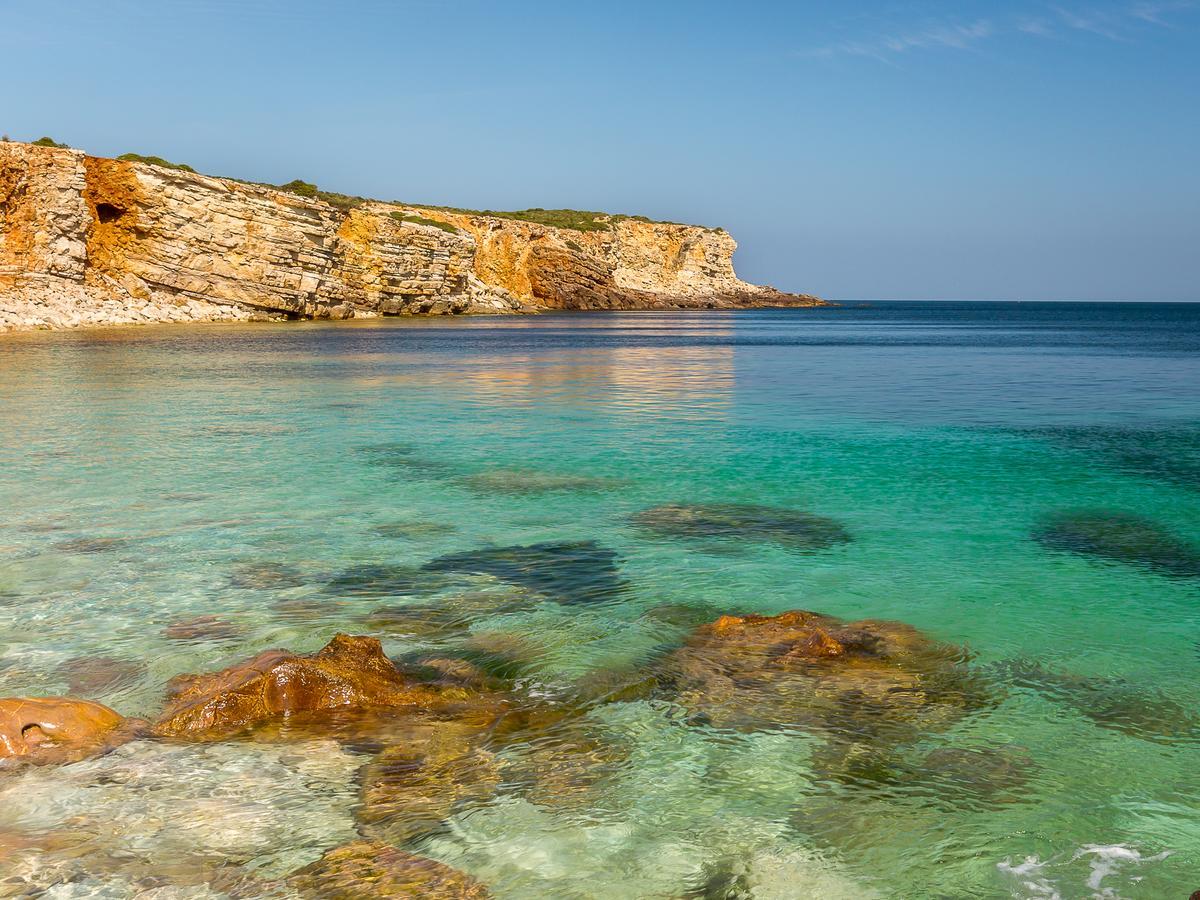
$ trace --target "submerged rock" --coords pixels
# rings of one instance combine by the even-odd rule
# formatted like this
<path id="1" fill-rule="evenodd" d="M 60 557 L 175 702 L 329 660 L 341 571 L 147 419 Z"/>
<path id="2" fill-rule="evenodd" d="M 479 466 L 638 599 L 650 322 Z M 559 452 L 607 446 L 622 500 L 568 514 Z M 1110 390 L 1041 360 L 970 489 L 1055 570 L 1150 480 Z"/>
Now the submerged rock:
<path id="1" fill-rule="evenodd" d="M 436 479 L 454 477 L 456 467 L 448 461 L 429 456 L 427 451 L 413 444 L 402 442 L 393 442 L 381 444 L 359 447 L 358 451 L 370 465 L 402 472 L 409 478 L 426 479 Z"/>
<path id="2" fill-rule="evenodd" d="M 70 698 L 0 698 L 0 759 L 18 758 L 33 763 L 70 762 L 101 752 L 131 738 L 133 733 L 125 718 L 110 708 L 94 702 Z"/>
<path id="3" fill-rule="evenodd" d="M 297 568 L 276 562 L 263 561 L 243 564 L 234 569 L 229 576 L 230 586 L 238 589 L 255 590 L 282 590 L 301 586 L 306 582 Z"/>
<path id="4" fill-rule="evenodd" d="M 128 544 L 124 538 L 96 537 L 94 538 L 81 538 L 62 541 L 53 545 L 52 549 L 65 553 L 90 554 L 109 552 L 120 549 Z"/>
<path id="5" fill-rule="evenodd" d="M 1097 461 L 1132 476 L 1157 480 L 1200 492 L 1200 429 L 1175 426 L 1151 427 L 1073 426 L 1025 430 L 1023 434 L 1047 440 L 1062 447 L 1092 455 Z"/>
<path id="6" fill-rule="evenodd" d="M 1200 715 L 1154 689 L 1138 687 L 1118 678 L 1088 677 L 1051 671 L 1033 660 L 1006 660 L 991 667 L 993 671 L 1016 687 L 1032 690 L 1050 699 L 1070 707 L 1102 727 L 1154 742 L 1200 741 Z"/>
<path id="7" fill-rule="evenodd" d="M 424 738 L 410 736 L 404 743 L 388 747 L 362 770 L 362 803 L 357 814 L 361 829 L 368 836 L 395 844 L 403 843 L 435 830 L 463 803 L 487 800 L 499 782 L 496 760 L 490 753 L 474 745 L 471 739 L 476 733 L 455 723 L 439 723 L 428 730 Z"/>
<path id="8" fill-rule="evenodd" d="M 135 660 L 101 655 L 76 657 L 68 660 L 58 667 L 57 674 L 66 680 L 69 693 L 75 695 L 90 695 L 104 693 L 128 686 L 144 676 L 146 672 L 145 664 Z"/>
<path id="9" fill-rule="evenodd" d="M 480 549 L 439 557 L 426 564 L 426 571 L 488 575 L 542 594 L 563 604 L 591 604 L 609 601 L 623 596 L 628 586 L 620 574 L 618 553 L 593 541 L 549 542 L 530 545 Z"/>
<path id="10" fill-rule="evenodd" d="M 977 677 L 968 670 L 963 650 L 935 642 L 903 623 L 872 620 L 847 623 L 814 612 L 794 611 L 775 616 L 725 616 L 696 630 L 684 646 L 666 658 L 663 678 L 675 688 L 679 701 L 704 722 L 720 727 L 755 729 L 778 727 L 815 728 L 841 739 L 896 742 L 915 739 L 925 732 L 942 730 L 992 699 Z"/>
<path id="11" fill-rule="evenodd" d="M 1074 553 L 1122 563 L 1143 566 L 1161 574 L 1176 577 L 1200 577 L 1200 550 L 1180 540 L 1152 521 L 1127 512 L 1106 510 L 1061 513 L 1048 519 L 1033 535 L 1036 541 L 1049 549 Z"/>
<path id="12" fill-rule="evenodd" d="M 1012 747 L 951 747 L 934 750 L 917 759 L 894 748 L 866 743 L 847 743 L 834 740 L 814 752 L 813 765 L 819 777 L 867 792 L 877 792 L 886 799 L 900 795 L 922 800 L 922 804 L 942 809 L 990 809 L 1027 799 L 1026 785 L 1037 770 L 1034 760 L 1025 749 Z"/>
<path id="13" fill-rule="evenodd" d="M 636 525 L 669 537 L 689 539 L 717 539 L 775 543 L 795 551 L 815 551 L 827 549 L 853 540 L 846 528 L 833 519 L 805 512 L 757 504 L 714 503 L 710 504 L 667 504 L 642 511 L 632 519 Z"/>
<path id="14" fill-rule="evenodd" d="M 373 841 L 357 841 L 328 851 L 318 861 L 298 871 L 288 879 L 288 885 L 305 897 L 323 900 L 366 900 L 370 898 L 399 898 L 429 900 L 485 900 L 491 895 L 483 885 L 469 876 L 440 862 Z"/>
<path id="15" fill-rule="evenodd" d="M 229 640 L 238 637 L 242 631 L 233 623 L 213 615 L 206 615 L 173 621 L 164 629 L 163 634 L 168 639 L 185 642 Z"/>
<path id="16" fill-rule="evenodd" d="M 268 650 L 251 659 L 213 674 L 177 677 L 170 682 L 170 702 L 153 729 L 161 736 L 208 737 L 225 735 L 270 719 L 305 712 L 383 707 L 428 708 L 464 697 L 460 689 L 450 690 L 436 684 L 423 683 L 399 670 L 385 655 L 377 639 L 337 634 L 326 647 L 312 655 L 297 655 L 285 650 Z"/>
<path id="17" fill-rule="evenodd" d="M 375 599 L 424 593 L 434 589 L 439 585 L 439 581 L 430 577 L 428 572 L 412 566 L 383 564 L 362 564 L 349 567 L 333 576 L 325 586 L 325 591 L 331 595 L 364 599 Z"/>
<path id="18" fill-rule="evenodd" d="M 416 540 L 441 536 L 452 533 L 457 530 L 454 526 L 444 523 L 425 521 L 400 521 L 398 522 L 382 523 L 372 526 L 372 531 L 382 537 L 393 539 Z"/>
<path id="19" fill-rule="evenodd" d="M 463 482 L 473 490 L 518 495 L 534 495 L 559 492 L 594 492 L 614 489 L 622 483 L 614 479 L 592 476 L 549 473 L 537 469 L 495 469 L 464 477 Z"/>

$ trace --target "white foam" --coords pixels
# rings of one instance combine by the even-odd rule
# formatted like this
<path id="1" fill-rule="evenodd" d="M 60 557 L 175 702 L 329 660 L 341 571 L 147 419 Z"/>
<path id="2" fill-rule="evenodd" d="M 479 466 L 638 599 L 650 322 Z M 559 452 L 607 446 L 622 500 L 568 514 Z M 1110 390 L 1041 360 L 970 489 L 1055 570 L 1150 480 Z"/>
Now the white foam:
<path id="1" fill-rule="evenodd" d="M 1073 852 L 1069 859 L 1051 859 L 1043 861 L 1036 855 L 1027 856 L 1021 863 L 1013 863 L 1009 858 L 997 864 L 997 870 L 1017 883 L 1012 896 L 1032 900 L 1062 900 L 1063 882 L 1073 882 L 1072 873 L 1060 871 L 1081 860 L 1088 861 L 1089 873 L 1083 885 L 1092 893 L 1086 895 L 1092 900 L 1120 900 L 1120 887 L 1106 884 L 1109 879 L 1120 876 L 1126 867 L 1158 862 L 1167 858 L 1172 851 L 1146 855 L 1136 849 L 1122 845 L 1086 845 Z M 1141 875 L 1128 875 L 1125 881 L 1135 884 L 1143 879 Z M 1081 892 L 1069 890 L 1071 896 L 1079 896 Z"/>

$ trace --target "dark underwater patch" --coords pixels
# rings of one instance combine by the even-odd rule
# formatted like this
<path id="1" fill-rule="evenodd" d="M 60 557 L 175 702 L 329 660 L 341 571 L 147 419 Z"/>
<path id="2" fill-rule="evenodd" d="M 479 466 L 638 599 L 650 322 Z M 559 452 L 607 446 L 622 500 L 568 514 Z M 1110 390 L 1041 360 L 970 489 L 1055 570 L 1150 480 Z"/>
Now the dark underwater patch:
<path id="1" fill-rule="evenodd" d="M 530 496 L 563 492 L 597 492 L 611 490 L 620 486 L 621 482 L 616 479 L 582 475 L 572 475 L 545 472 L 534 469 L 510 468 L 506 469 L 494 469 L 466 476 L 462 480 L 468 488 L 480 492 Z"/>
<path id="2" fill-rule="evenodd" d="M 1090 677 L 1053 671 L 1032 660 L 1017 659 L 1004 661 L 991 666 L 992 671 L 1016 687 L 1034 691 L 1051 700 L 1070 707 L 1101 727 L 1157 743 L 1169 743 L 1200 740 L 1200 717 L 1193 711 L 1155 689 L 1140 687 L 1118 678 Z"/>
<path id="3" fill-rule="evenodd" d="M 62 552 L 80 554 L 94 554 L 114 551 L 123 548 L 128 543 L 125 539 L 110 537 L 94 537 L 92 538 L 81 538 L 62 541 L 53 545 L 52 549 Z"/>
<path id="4" fill-rule="evenodd" d="M 1033 539 L 1048 549 L 1078 554 L 1126 564 L 1142 566 L 1161 574 L 1173 577 L 1187 578 L 1200 576 L 1200 552 L 1152 521 L 1127 512 L 1110 510 L 1086 510 L 1054 514 L 1033 533 Z"/>
<path id="5" fill-rule="evenodd" d="M 563 604 L 594 604 L 619 598 L 628 590 L 627 582 L 620 575 L 618 553 L 593 541 L 547 542 L 530 545 L 480 549 L 439 557 L 426 564 L 424 570 L 436 572 L 488 575 L 545 595 Z"/>
<path id="6" fill-rule="evenodd" d="M 357 447 L 357 452 L 368 465 L 392 470 L 416 479 L 436 479 L 452 477 L 456 474 L 456 466 L 447 461 L 431 455 L 432 451 L 407 442 L 392 442 L 380 444 Z"/>
<path id="7" fill-rule="evenodd" d="M 238 589 L 255 590 L 280 590 L 298 587 L 306 583 L 299 570 L 285 564 L 269 561 L 244 563 L 233 570 L 228 578 L 230 586 Z"/>
<path id="8" fill-rule="evenodd" d="M 1116 469 L 1131 476 L 1162 481 L 1194 491 L 1200 491 L 1200 428 L 1178 427 L 1139 428 L 1104 426 L 1078 426 L 1074 427 L 1031 429 L 1020 433 L 1044 440 L 1063 448 L 1088 454 L 1100 464 Z"/>
<path id="9" fill-rule="evenodd" d="M 708 504 L 666 504 L 642 511 L 632 518 L 635 525 L 665 536 L 684 539 L 733 540 L 776 543 L 789 549 L 804 552 L 824 550 L 853 540 L 848 530 L 836 520 L 806 512 L 759 504 L 712 503 Z"/>
<path id="10" fill-rule="evenodd" d="M 328 594 L 359 599 L 382 599 L 390 597 L 417 595 L 436 589 L 443 581 L 434 577 L 426 570 L 412 566 L 387 564 L 361 564 L 348 567 L 332 576 L 325 585 L 324 590 Z"/>

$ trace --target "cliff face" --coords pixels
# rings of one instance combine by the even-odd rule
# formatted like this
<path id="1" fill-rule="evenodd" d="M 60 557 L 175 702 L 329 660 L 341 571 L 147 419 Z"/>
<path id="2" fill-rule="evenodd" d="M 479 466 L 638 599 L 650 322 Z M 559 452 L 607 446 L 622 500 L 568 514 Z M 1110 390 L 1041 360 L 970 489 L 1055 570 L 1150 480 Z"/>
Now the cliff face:
<path id="1" fill-rule="evenodd" d="M 816 298 L 785 294 L 739 281 L 732 269 L 733 239 L 722 231 L 621 218 L 599 231 L 584 232 L 498 217 L 369 202 L 347 210 L 276 189 L 141 163 L 91 157 L 72 150 L 0 142 L 0 329 L 110 322 L 234 318 L 525 312 L 543 309 L 615 309 L 818 304 Z"/>

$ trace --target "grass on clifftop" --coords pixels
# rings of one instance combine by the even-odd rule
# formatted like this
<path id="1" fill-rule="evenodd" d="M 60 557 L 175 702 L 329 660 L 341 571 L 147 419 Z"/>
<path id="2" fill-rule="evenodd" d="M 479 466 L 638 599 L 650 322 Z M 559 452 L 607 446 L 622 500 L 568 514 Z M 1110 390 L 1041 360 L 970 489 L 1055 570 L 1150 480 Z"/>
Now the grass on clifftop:
<path id="1" fill-rule="evenodd" d="M 192 173 L 197 171 L 187 164 L 178 163 L 174 163 L 157 156 L 148 156 L 135 153 L 126 153 L 116 158 L 120 161 L 137 162 Z"/>
<path id="2" fill-rule="evenodd" d="M 399 212 L 391 212 L 391 217 L 397 221 L 429 226 L 435 227 L 452 234 L 460 234 L 459 229 L 455 226 L 449 223 L 413 214 L 407 214 Z"/>
<path id="3" fill-rule="evenodd" d="M 509 219 L 582 232 L 599 232 L 611 230 L 619 221 L 626 220 L 649 222 L 653 221 L 643 216 L 633 216 L 581 210 L 532 208 L 516 211 L 477 210 L 451 207 L 431 206 L 426 205 L 417 207 L 457 214 Z"/>
<path id="4" fill-rule="evenodd" d="M 58 142 L 48 136 L 44 136 L 32 142 L 34 146 L 55 148 L 60 149 L 70 149 L 70 145 Z"/>

